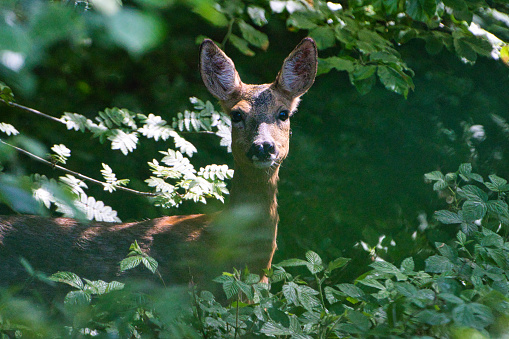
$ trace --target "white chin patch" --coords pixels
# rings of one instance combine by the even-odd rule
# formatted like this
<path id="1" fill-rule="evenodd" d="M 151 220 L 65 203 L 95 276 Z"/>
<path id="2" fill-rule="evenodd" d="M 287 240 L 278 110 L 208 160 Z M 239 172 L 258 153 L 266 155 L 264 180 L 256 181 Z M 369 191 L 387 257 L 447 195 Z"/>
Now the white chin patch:
<path id="1" fill-rule="evenodd" d="M 253 160 L 253 163 L 254 167 L 264 169 L 262 168 L 267 168 L 271 167 L 274 163 L 274 161 L 273 160 L 261 161 L 257 160 Z"/>

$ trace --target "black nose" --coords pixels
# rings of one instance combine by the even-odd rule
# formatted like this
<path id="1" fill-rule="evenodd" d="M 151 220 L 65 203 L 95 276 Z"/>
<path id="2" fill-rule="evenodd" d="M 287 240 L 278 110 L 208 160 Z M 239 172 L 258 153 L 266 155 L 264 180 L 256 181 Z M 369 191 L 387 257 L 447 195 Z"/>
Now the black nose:
<path id="1" fill-rule="evenodd" d="M 269 159 L 273 155 L 277 155 L 276 153 L 275 144 L 272 142 L 264 142 L 260 143 L 253 143 L 248 152 L 247 151 L 247 156 L 248 158 L 253 160 L 264 161 Z"/>

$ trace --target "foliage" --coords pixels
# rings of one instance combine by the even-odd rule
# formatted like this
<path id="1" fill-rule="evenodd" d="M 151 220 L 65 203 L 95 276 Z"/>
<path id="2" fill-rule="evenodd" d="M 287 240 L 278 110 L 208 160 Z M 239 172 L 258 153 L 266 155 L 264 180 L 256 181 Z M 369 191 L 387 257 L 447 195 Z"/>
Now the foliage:
<path id="1" fill-rule="evenodd" d="M 497 231 L 505 230 L 508 208 L 505 204 L 506 180 L 493 175 L 489 176 L 490 181 L 484 184 L 488 191 L 476 187 L 471 182 L 484 182 L 482 177 L 472 172 L 470 164 L 462 164 L 457 172 L 444 175 L 437 171 L 426 174 L 426 178 L 434 183 L 434 189 L 441 192 L 448 191 L 452 196 L 445 196 L 452 210 L 468 210 L 471 201 L 483 201 L 489 206 L 488 195 L 495 194 L 502 209 L 486 208 L 487 212 L 478 220 L 478 229 L 458 230 L 455 240 L 448 243 L 435 243 L 436 251 L 426 259 L 424 269 L 418 270 L 412 257 L 405 258 L 398 266 L 383 260 L 372 262 L 370 270 L 352 282 L 335 283 L 333 277 L 335 272 L 347 269 L 349 260 L 341 257 L 326 264 L 316 252 L 308 251 L 304 259 L 289 259 L 274 265 L 267 273 L 269 285 L 247 270 L 225 273 L 213 281 L 220 284 L 229 302 L 225 304 L 217 301 L 213 294 L 191 286 L 186 297 L 175 308 L 176 293 L 182 294 L 179 288 L 152 288 L 148 290 L 134 284 L 130 286 L 117 282 L 92 281 L 81 278 L 70 272 L 58 272 L 49 278 L 75 288 L 65 296 L 63 312 L 69 332 L 85 336 L 108 334 L 122 337 L 177 336 L 212 338 L 259 336 L 290 338 L 335 338 L 346 337 L 363 338 L 399 336 L 425 338 L 434 337 L 447 338 L 499 336 L 509 330 L 507 323 L 509 316 L 509 281 L 506 273 L 509 267 L 509 243 Z M 157 263 L 134 243 L 128 256 L 119 264 L 124 272 L 142 263 L 153 273 L 157 273 Z M 6 334 L 13 330 L 19 335 L 32 332 L 31 324 L 24 326 L 18 319 L 0 313 L 0 333 Z M 459 211 L 454 217 L 441 210 L 435 214 L 437 219 L 446 224 L 461 224 L 472 220 L 459 218 Z M 12 307 L 16 300 L 6 298 L 0 310 Z M 435 185 L 447 177 L 447 184 Z M 304 267 L 297 275 L 293 271 Z"/>

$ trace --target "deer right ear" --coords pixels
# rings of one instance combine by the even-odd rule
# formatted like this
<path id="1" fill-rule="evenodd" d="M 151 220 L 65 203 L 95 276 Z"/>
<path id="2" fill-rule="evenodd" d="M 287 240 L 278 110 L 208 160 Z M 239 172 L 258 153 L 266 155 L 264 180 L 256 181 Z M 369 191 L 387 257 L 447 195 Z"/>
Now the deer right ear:
<path id="1" fill-rule="evenodd" d="M 294 98 L 300 97 L 302 95 L 310 88 L 314 81 L 317 71 L 317 49 L 314 40 L 310 38 L 304 38 L 300 43 L 290 54 L 285 60 L 276 80 L 276 85 L 284 91 Z"/>
<path id="2" fill-rule="evenodd" d="M 220 100 L 227 100 L 240 88 L 241 84 L 240 78 L 233 62 L 211 39 L 206 39 L 201 43 L 200 56 L 200 72 L 205 85 L 211 94 Z"/>

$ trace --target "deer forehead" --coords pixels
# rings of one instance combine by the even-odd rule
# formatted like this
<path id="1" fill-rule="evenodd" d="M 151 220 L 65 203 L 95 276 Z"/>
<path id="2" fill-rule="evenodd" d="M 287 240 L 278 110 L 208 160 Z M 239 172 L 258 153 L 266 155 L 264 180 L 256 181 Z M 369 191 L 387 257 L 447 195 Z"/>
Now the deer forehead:
<path id="1" fill-rule="evenodd" d="M 289 100 L 273 88 L 272 84 L 256 85 L 248 85 L 244 84 L 241 92 L 235 103 L 233 103 L 231 110 L 240 110 L 252 117 L 258 117 L 262 118 L 263 116 L 272 117 L 280 110 L 288 110 L 293 111 L 297 105 L 297 100 Z"/>

